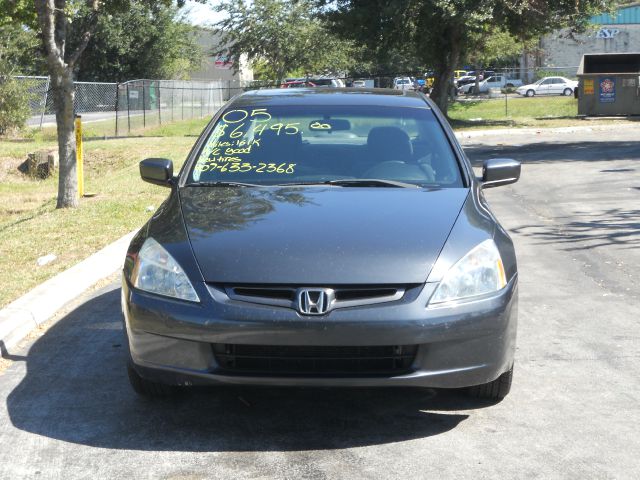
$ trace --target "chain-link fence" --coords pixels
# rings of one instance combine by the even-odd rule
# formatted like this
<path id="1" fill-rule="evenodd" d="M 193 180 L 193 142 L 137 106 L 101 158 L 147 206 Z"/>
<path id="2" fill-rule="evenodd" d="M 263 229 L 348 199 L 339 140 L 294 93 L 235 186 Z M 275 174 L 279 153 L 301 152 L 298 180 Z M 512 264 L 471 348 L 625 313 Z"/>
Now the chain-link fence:
<path id="1" fill-rule="evenodd" d="M 83 115 L 83 123 L 95 123 L 98 130 L 106 136 L 125 136 L 137 133 L 144 129 L 172 122 L 197 118 L 210 117 L 230 98 L 238 93 L 252 89 L 330 85 L 334 86 L 415 89 L 428 93 L 433 78 L 431 72 L 397 72 L 389 73 L 364 74 L 350 77 L 310 77 L 290 79 L 283 84 L 267 81 L 242 82 L 230 81 L 134 80 L 122 83 L 86 82 L 75 82 L 75 113 Z M 452 100 L 462 104 L 464 110 L 474 112 L 473 106 L 482 101 L 502 102 L 500 107 L 494 106 L 494 117 L 501 116 L 505 119 L 512 117 L 520 106 L 517 100 L 521 97 L 549 98 L 556 99 L 561 108 L 553 108 L 545 116 L 570 116 L 575 108 L 566 101 L 575 89 L 568 93 L 567 87 L 558 92 L 542 89 L 533 93 L 515 90 L 520 86 L 533 83 L 546 77 L 564 77 L 575 82 L 578 66 L 564 67 L 551 67 L 488 69 L 468 73 L 481 75 L 483 80 L 491 76 L 507 79 L 503 85 L 493 85 L 480 91 L 461 91 L 452 84 Z M 32 115 L 27 123 L 33 126 L 55 126 L 55 118 L 50 81 L 48 77 L 15 77 L 28 85 Z M 409 85 L 396 83 L 398 77 L 411 79 Z M 536 110 L 530 103 L 525 110 Z"/>
<path id="2" fill-rule="evenodd" d="M 88 82 L 75 82 L 74 110 L 76 114 L 82 115 L 84 123 L 99 123 L 101 132 L 110 136 L 126 136 L 145 128 L 156 126 L 175 121 L 210 116 L 234 95 L 252 87 L 247 82 L 233 81 L 213 81 L 207 82 L 168 80 L 135 80 L 122 83 Z M 55 113 L 49 77 L 15 77 L 27 85 L 30 96 L 31 117 L 27 123 L 31 126 L 55 126 Z"/>
<path id="3" fill-rule="evenodd" d="M 176 121 L 210 116 L 222 106 L 232 93 L 234 89 L 229 82 L 216 81 L 208 82 L 153 80 L 134 80 L 118 85 L 115 101 L 116 121 L 116 135 L 120 135 L 124 132 L 129 133 L 134 130 Z"/>
<path id="4" fill-rule="evenodd" d="M 16 76 L 14 78 L 25 86 L 28 93 L 29 105 L 32 115 L 28 122 L 29 125 L 33 125 L 42 124 L 46 110 L 47 103 L 49 99 L 49 93 L 50 82 L 49 77 L 39 76 Z"/>

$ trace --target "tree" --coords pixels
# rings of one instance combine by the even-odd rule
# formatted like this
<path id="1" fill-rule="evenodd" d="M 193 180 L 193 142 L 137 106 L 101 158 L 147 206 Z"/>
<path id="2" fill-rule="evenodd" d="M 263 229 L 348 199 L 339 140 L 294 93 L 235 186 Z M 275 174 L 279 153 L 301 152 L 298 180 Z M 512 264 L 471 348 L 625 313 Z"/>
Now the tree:
<path id="1" fill-rule="evenodd" d="M 0 21 L 0 63 L 3 67 L 5 73 L 9 73 L 15 75 L 37 75 L 42 74 L 45 70 L 45 66 L 40 56 L 32 54 L 38 51 L 40 46 L 40 41 L 35 31 L 31 29 L 24 28 L 19 24 L 12 23 L 9 19 L 4 19 Z"/>
<path id="2" fill-rule="evenodd" d="M 474 39 L 475 50 L 471 51 L 463 62 L 468 64 L 473 65 L 475 71 L 480 71 L 489 65 L 493 68 L 503 66 L 512 66 L 517 62 L 523 51 L 530 46 L 514 37 L 508 32 L 500 28 L 494 26 L 488 27 L 487 31 L 478 35 L 478 38 Z M 475 84 L 475 91 L 479 91 L 480 75 L 476 75 Z"/>
<path id="3" fill-rule="evenodd" d="M 241 55 L 246 54 L 251 62 L 258 64 L 263 75 L 271 73 L 279 84 L 288 73 L 298 72 L 311 73 L 335 73 L 346 70 L 353 63 L 353 53 L 357 50 L 351 41 L 339 41 L 319 18 L 314 17 L 314 7 L 311 0 L 224 0 L 216 7 L 217 11 L 226 12 L 227 16 L 215 25 L 222 34 L 222 49 L 228 50 L 237 65 Z"/>
<path id="4" fill-rule="evenodd" d="M 126 11 L 135 0 L 33 0 L 33 4 L 27 0 L 15 0 L 11 2 L 4 2 L 0 7 L 0 14 L 16 25 L 26 26 L 37 32 L 41 39 L 48 72 L 51 80 L 51 88 L 56 118 L 60 167 L 59 171 L 57 208 L 77 207 L 76 147 L 74 121 L 74 91 L 73 72 L 93 35 L 99 19 L 104 15 Z M 77 26 L 72 20 L 76 14 L 88 16 L 88 21 Z M 71 48 L 68 41 L 75 29 L 80 40 Z M 170 5 L 172 0 L 161 0 L 163 4 Z M 149 4 L 160 3 L 150 0 L 144 0 Z M 178 0 L 179 7 L 185 0 Z"/>
<path id="5" fill-rule="evenodd" d="M 5 134 L 8 130 L 23 128 L 30 113 L 29 102 L 31 98 L 27 82 L 20 81 L 14 78 L 15 75 L 26 75 L 37 73 L 38 63 L 33 57 L 33 50 L 37 49 L 39 43 L 36 34 L 31 30 L 22 28 L 18 25 L 11 23 L 11 18 L 1 18 L 0 23 L 0 135 Z"/>
<path id="6" fill-rule="evenodd" d="M 422 62 L 433 67 L 435 71 L 435 80 L 432 98 L 446 115 L 448 105 L 448 96 L 454 69 L 464 61 L 472 51 L 482 50 L 483 34 L 496 27 L 523 41 L 556 29 L 567 26 L 578 31 L 585 28 L 589 17 L 593 14 L 611 8 L 610 0 L 481 0 L 317 0 L 325 9 L 323 15 L 329 19 L 335 31 L 349 39 L 377 44 L 377 49 L 387 49 L 404 44 L 412 44 Z"/>
<path id="7" fill-rule="evenodd" d="M 76 66 L 76 76 L 79 81 L 121 81 L 139 78 L 188 78 L 188 73 L 199 66 L 202 59 L 202 50 L 196 41 L 197 29 L 186 23 L 179 17 L 178 10 L 174 5 L 137 3 L 132 3 L 126 11 L 100 16 L 87 49 Z M 68 42 L 71 48 L 76 48 L 82 41 L 81 32 L 87 29 L 91 21 L 90 11 L 81 15 L 76 14 L 74 20 L 75 28 L 70 34 Z"/>

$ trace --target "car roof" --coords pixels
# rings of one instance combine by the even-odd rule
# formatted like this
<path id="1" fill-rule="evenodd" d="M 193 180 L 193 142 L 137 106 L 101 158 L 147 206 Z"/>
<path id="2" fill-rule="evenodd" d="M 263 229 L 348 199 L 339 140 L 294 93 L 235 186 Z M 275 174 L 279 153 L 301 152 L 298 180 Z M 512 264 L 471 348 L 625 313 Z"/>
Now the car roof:
<path id="1" fill-rule="evenodd" d="M 264 105 L 268 106 L 289 105 L 359 105 L 430 108 L 423 96 L 415 92 L 376 88 L 333 88 L 313 87 L 311 88 L 300 88 L 291 90 L 285 89 L 271 89 L 255 90 L 243 93 L 234 99 L 232 103 L 233 107 Z"/>

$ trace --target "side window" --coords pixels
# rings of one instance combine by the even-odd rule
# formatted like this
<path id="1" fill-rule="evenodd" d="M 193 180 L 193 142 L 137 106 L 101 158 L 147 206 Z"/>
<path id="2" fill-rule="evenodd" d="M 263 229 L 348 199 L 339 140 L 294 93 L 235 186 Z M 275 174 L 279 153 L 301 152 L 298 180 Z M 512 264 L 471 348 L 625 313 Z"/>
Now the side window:
<path id="1" fill-rule="evenodd" d="M 550 85 L 552 83 L 552 79 L 545 79 L 547 80 L 543 81 L 541 85 Z"/>

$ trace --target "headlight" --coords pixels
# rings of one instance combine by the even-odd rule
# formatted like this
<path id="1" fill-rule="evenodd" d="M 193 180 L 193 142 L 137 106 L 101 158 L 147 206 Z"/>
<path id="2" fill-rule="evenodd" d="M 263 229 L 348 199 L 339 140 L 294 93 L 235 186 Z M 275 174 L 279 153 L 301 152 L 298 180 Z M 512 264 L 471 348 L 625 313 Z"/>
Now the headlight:
<path id="1" fill-rule="evenodd" d="M 138 254 L 131 278 L 134 287 L 144 291 L 190 301 L 198 302 L 199 298 L 186 275 L 180 266 L 162 246 L 152 238 L 147 238 Z"/>
<path id="2" fill-rule="evenodd" d="M 489 239 L 483 242 L 471 250 L 446 273 L 428 303 L 431 304 L 457 300 L 495 292 L 505 287 L 507 283 L 503 264 L 498 250 L 493 240 Z"/>

